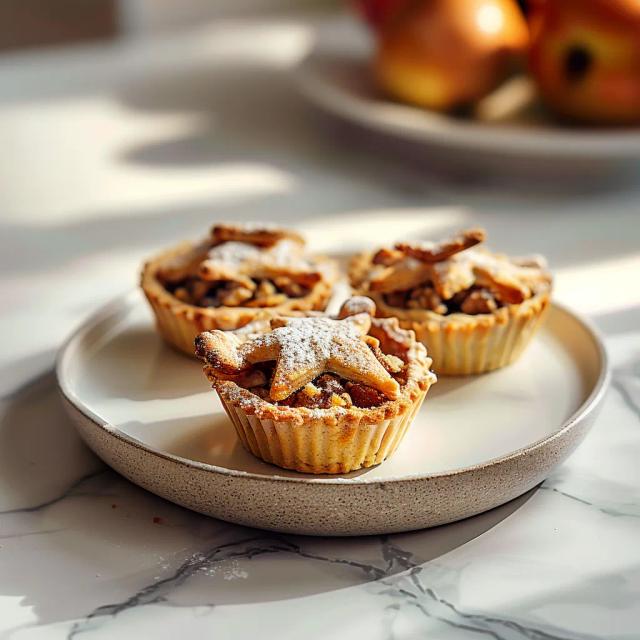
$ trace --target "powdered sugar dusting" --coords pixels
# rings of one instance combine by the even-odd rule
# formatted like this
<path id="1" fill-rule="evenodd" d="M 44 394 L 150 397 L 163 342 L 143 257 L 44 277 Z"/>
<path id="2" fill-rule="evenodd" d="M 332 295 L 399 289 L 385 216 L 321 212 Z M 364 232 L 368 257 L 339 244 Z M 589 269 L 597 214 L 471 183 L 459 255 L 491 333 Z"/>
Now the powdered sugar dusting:
<path id="1" fill-rule="evenodd" d="M 493 254 L 486 251 L 478 250 L 469 250 L 462 254 L 459 259 L 467 261 L 471 268 L 481 268 L 492 274 L 498 281 L 509 278 L 523 285 L 530 285 L 545 279 L 545 270 L 543 266 L 534 263 L 526 264 L 517 264 L 507 256 L 499 254 Z M 534 256 L 533 260 L 539 261 Z"/>
<path id="2" fill-rule="evenodd" d="M 425 251 L 434 251 L 438 246 L 435 242 L 427 240 L 425 240 L 420 242 L 416 243 L 416 246 L 421 249 Z"/>
<path id="3" fill-rule="evenodd" d="M 474 284 L 475 278 L 472 262 L 463 257 L 462 254 L 457 254 L 446 260 L 435 263 L 431 265 L 432 273 L 432 279 L 437 291 L 444 299 L 448 299 L 458 292 L 466 290 Z"/>
<path id="4" fill-rule="evenodd" d="M 415 270 L 420 269 L 424 267 L 424 263 L 416 258 L 408 256 L 403 259 L 402 264 L 405 268 Z"/>
<path id="5" fill-rule="evenodd" d="M 367 280 L 371 288 L 373 282 L 379 290 L 386 292 L 408 289 L 419 284 L 418 280 L 431 283 L 443 299 L 447 300 L 457 293 L 469 289 L 483 276 L 490 275 L 495 282 L 518 287 L 533 287 L 550 281 L 550 277 L 546 269 L 546 261 L 540 255 L 527 258 L 511 258 L 502 254 L 495 254 L 481 248 L 469 248 L 444 259 L 429 263 L 426 270 L 424 262 L 411 256 L 406 256 L 389 267 L 372 264 L 369 269 Z M 438 246 L 433 243 L 425 242 L 414 246 L 427 250 Z M 395 288 L 382 288 L 386 282 L 400 284 Z M 416 276 L 413 280 L 406 275 L 410 273 Z"/>
<path id="6" fill-rule="evenodd" d="M 287 320 L 287 326 L 278 328 L 267 334 L 259 337 L 251 343 L 256 347 L 261 348 L 265 347 L 274 353 L 278 353 L 278 360 L 282 368 L 292 372 L 299 369 L 316 367 L 318 362 L 324 362 L 328 361 L 341 344 L 345 343 L 353 345 L 354 341 L 360 342 L 360 335 L 354 323 L 348 321 L 339 321 L 327 318 L 293 318 Z M 351 356 L 356 362 L 357 354 L 353 351 L 347 350 L 346 356 Z"/>
<path id="7" fill-rule="evenodd" d="M 254 409 L 263 401 L 260 397 L 238 386 L 228 385 L 225 390 L 225 393 L 229 401 L 245 410 L 253 408 Z"/>
<path id="8" fill-rule="evenodd" d="M 225 266 L 236 267 L 246 261 L 251 260 L 259 260 L 263 251 L 255 245 L 236 241 L 228 241 L 215 246 L 208 253 L 208 259 L 214 262 L 225 264 Z"/>
<path id="9" fill-rule="evenodd" d="M 239 346 L 238 355 L 252 363 L 273 360 L 277 362 L 271 389 L 271 397 L 277 400 L 283 399 L 312 380 L 322 372 L 333 372 L 353 381 L 362 381 L 392 397 L 397 391 L 397 384 L 360 337 L 371 327 L 369 315 L 362 314 L 339 320 L 324 317 L 288 318 L 281 320 L 286 324 Z"/>
<path id="10" fill-rule="evenodd" d="M 280 350 L 280 356 L 279 360 L 286 369 L 293 370 L 298 367 L 311 367 L 319 360 L 329 360 L 338 340 L 359 340 L 359 335 L 354 325 L 349 322 L 340 322 L 324 318 L 312 319 L 301 318 L 290 320 L 288 326 L 277 329 L 263 338 L 269 342 L 278 342 Z"/>
<path id="11" fill-rule="evenodd" d="M 234 241 L 223 242 L 208 251 L 207 261 L 211 266 L 248 272 L 265 268 L 273 268 L 290 269 L 297 272 L 313 272 L 317 270 L 313 264 L 302 257 L 302 247 L 299 243 L 289 239 L 284 239 L 267 248 L 262 248 L 249 243 Z"/>

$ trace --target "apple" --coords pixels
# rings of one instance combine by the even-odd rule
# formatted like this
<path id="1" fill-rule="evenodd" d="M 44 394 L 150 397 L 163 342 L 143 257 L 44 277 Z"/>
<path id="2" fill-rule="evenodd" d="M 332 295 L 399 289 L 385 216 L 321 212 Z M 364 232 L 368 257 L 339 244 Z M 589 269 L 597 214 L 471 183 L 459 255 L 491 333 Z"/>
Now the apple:
<path id="1" fill-rule="evenodd" d="M 379 34 L 374 71 L 381 88 L 397 99 L 423 107 L 436 110 L 449 110 L 472 103 L 489 93 L 503 80 L 517 58 L 525 59 L 529 36 L 527 24 L 515 0 L 428 0 L 414 3 L 399 14 Z"/>
<path id="2" fill-rule="evenodd" d="M 520 9 L 525 16 L 527 16 L 529 12 L 529 6 L 532 0 L 517 0 L 517 3 Z"/>
<path id="3" fill-rule="evenodd" d="M 353 4 L 358 12 L 375 31 L 381 30 L 394 19 L 404 7 L 408 6 L 411 0 L 354 0 Z"/>
<path id="4" fill-rule="evenodd" d="M 532 40 L 530 55 L 530 68 L 542 98 L 549 108 L 563 117 L 589 123 L 604 124 L 628 124 L 640 122 L 640 0 L 536 0 L 532 5 L 530 13 Z"/>

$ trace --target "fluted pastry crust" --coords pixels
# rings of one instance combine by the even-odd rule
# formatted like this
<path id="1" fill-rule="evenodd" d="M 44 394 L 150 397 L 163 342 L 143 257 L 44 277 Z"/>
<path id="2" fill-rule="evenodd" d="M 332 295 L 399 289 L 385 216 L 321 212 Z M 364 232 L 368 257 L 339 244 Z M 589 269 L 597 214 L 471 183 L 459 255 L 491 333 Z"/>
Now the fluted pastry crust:
<path id="1" fill-rule="evenodd" d="M 158 330 L 168 343 L 189 355 L 193 355 L 195 337 L 203 331 L 216 329 L 233 330 L 243 326 L 259 318 L 316 310 L 324 310 L 330 298 L 337 275 L 337 270 L 333 261 L 321 256 L 310 257 L 309 262 L 313 266 L 312 277 L 307 279 L 308 292 L 300 297 L 283 296 L 277 305 L 267 307 L 237 306 L 220 306 L 210 307 L 200 306 L 182 301 L 167 288 L 163 275 L 166 269 L 175 265 L 193 268 L 194 255 L 200 265 L 205 243 L 192 243 L 186 242 L 159 254 L 145 263 L 141 276 L 141 286 L 154 313 Z M 297 234 L 285 230 L 267 231 L 257 228 L 250 228 L 249 235 L 262 246 L 273 239 L 274 234 L 288 242 L 298 243 L 303 241 Z M 216 225 L 212 231 L 212 237 L 225 238 L 224 242 L 238 242 L 242 228 L 230 225 Z M 287 263 L 278 267 L 286 273 Z"/>
<path id="2" fill-rule="evenodd" d="M 283 327 L 279 319 L 272 320 L 274 331 L 248 341 L 232 338 L 221 332 L 203 333 L 197 340 L 198 354 L 205 363 L 204 372 L 217 392 L 245 447 L 258 458 L 286 468 L 308 473 L 343 473 L 380 463 L 394 451 L 419 408 L 429 388 L 436 380 L 430 369 L 431 361 L 423 344 L 417 341 L 413 333 L 400 329 L 396 320 L 372 320 L 365 305 L 357 304 L 340 315 L 343 319 L 313 318 L 293 320 L 292 325 L 306 324 L 310 330 L 278 333 Z M 346 336 L 346 343 L 338 342 L 340 349 L 345 348 L 344 354 L 354 354 L 354 344 L 359 344 L 372 360 L 389 357 L 377 350 L 381 346 L 395 349 L 403 358 L 397 360 L 402 366 L 401 384 L 396 381 L 380 367 L 380 371 L 359 356 L 353 355 L 346 369 L 341 369 L 340 375 L 385 389 L 387 397 L 381 404 L 369 407 L 351 406 L 330 406 L 326 408 L 312 408 L 279 404 L 283 394 L 271 384 L 269 397 L 264 398 L 230 378 L 234 372 L 244 380 L 244 376 L 252 373 L 251 354 L 263 348 L 263 342 L 275 343 L 274 335 L 298 345 L 302 334 L 320 357 L 309 359 L 306 366 L 295 360 L 284 358 L 285 370 L 295 372 L 302 368 L 306 370 L 287 389 L 291 394 L 311 375 L 335 371 L 328 345 L 335 342 L 335 337 L 316 326 L 319 322 L 338 328 L 339 338 Z M 274 360 L 277 368 L 279 350 L 262 354 Z M 312 345 L 310 335 L 319 335 L 322 345 Z M 360 365 L 364 371 L 355 371 Z"/>
<path id="3" fill-rule="evenodd" d="M 550 301 L 551 277 L 540 258 L 510 260 L 505 256 L 491 254 L 485 250 L 469 249 L 485 237 L 479 230 L 471 230 L 439 244 L 418 245 L 400 242 L 392 249 L 384 248 L 375 253 L 367 252 L 352 257 L 349 270 L 350 282 L 356 293 L 368 296 L 375 302 L 377 315 L 381 317 L 396 317 L 401 327 L 415 331 L 417 338 L 427 346 L 436 373 L 444 375 L 478 374 L 502 367 L 516 360 L 528 344 L 543 319 Z M 411 308 L 389 304 L 387 297 L 408 283 L 408 287 L 426 285 L 436 300 L 434 310 L 426 308 Z M 482 310 L 477 313 L 439 313 L 437 303 L 444 307 L 456 294 L 470 290 L 467 305 L 472 308 L 475 303 Z M 490 303 L 496 298 L 502 306 L 489 308 L 484 297 L 486 291 Z"/>

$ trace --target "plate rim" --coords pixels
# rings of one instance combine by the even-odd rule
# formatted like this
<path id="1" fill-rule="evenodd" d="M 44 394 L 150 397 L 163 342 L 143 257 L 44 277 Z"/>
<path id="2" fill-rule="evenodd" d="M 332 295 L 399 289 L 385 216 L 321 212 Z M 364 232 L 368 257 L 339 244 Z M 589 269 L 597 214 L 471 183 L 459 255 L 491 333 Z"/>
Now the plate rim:
<path id="1" fill-rule="evenodd" d="M 317 27 L 312 35 L 307 51 L 292 71 L 295 83 L 302 95 L 313 104 L 343 119 L 378 131 L 405 139 L 450 149 L 463 149 L 533 158 L 553 157 L 566 159 L 580 157 L 587 159 L 614 160 L 632 160 L 640 158 L 640 127 L 626 128 L 607 127 L 603 128 L 575 129 L 559 126 L 552 131 L 546 128 L 528 130 L 520 126 L 508 127 L 493 123 L 485 123 L 481 126 L 472 121 L 457 121 L 447 115 L 388 100 L 367 99 L 346 90 L 338 84 L 328 82 L 325 76 L 317 71 L 317 62 L 326 59 L 327 53 L 323 48 L 325 29 L 333 24 L 344 25 L 346 19 L 344 15 Z M 433 119 L 445 118 L 446 129 L 441 131 L 432 126 L 425 128 L 402 125 L 394 119 L 371 113 L 370 109 L 375 106 L 409 110 L 415 115 L 421 114 Z M 598 158 L 589 158 L 588 154 L 595 154 Z"/>
<path id="2" fill-rule="evenodd" d="M 65 375 L 67 363 L 82 340 L 93 327 L 116 313 L 133 309 L 137 301 L 141 302 L 141 292 L 136 288 L 119 295 L 92 312 L 74 328 L 61 345 L 56 356 L 54 369 L 59 392 L 72 408 L 109 435 L 147 453 L 201 472 L 265 482 L 287 482 L 307 484 L 336 485 L 348 487 L 368 487 L 393 483 L 406 483 L 471 474 L 490 467 L 499 466 L 515 459 L 525 457 L 561 438 L 598 408 L 608 388 L 611 377 L 610 362 L 601 333 L 590 320 L 573 311 L 564 304 L 552 301 L 551 305 L 576 321 L 587 331 L 596 349 L 600 363 L 600 370 L 591 392 L 575 412 L 564 421 L 559 429 L 545 437 L 509 453 L 477 464 L 439 472 L 414 474 L 381 479 L 347 478 L 328 476 L 317 477 L 268 475 L 222 467 L 172 454 L 153 447 L 127 434 L 92 411 L 84 403 L 70 388 Z"/>

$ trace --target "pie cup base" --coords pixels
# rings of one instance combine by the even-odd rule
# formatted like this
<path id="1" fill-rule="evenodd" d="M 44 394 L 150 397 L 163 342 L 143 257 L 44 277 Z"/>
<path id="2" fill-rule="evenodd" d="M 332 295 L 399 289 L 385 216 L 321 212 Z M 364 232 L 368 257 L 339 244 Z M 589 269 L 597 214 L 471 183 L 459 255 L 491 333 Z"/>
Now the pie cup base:
<path id="1" fill-rule="evenodd" d="M 290 298 L 283 304 L 273 307 L 222 307 L 212 308 L 200 307 L 183 303 L 170 294 L 159 279 L 158 273 L 166 261 L 191 249 L 191 245 L 186 243 L 161 254 L 144 265 L 141 277 L 141 286 L 155 317 L 157 330 L 165 341 L 180 351 L 195 358 L 195 338 L 203 331 L 238 329 L 259 318 L 309 311 L 323 311 L 331 298 L 334 279 L 334 275 L 331 269 L 332 262 L 327 258 L 319 257 L 314 258 L 320 263 L 326 266 L 329 275 L 314 285 L 308 294 L 299 298 Z"/>
<path id="2" fill-rule="evenodd" d="M 392 418 L 373 423 L 367 423 L 363 420 L 341 420 L 339 416 L 331 420 L 323 418 L 305 420 L 303 424 L 259 418 L 246 412 L 240 407 L 220 396 L 224 409 L 233 423 L 239 438 L 245 449 L 261 460 L 284 468 L 304 473 L 319 474 L 341 474 L 380 464 L 395 451 L 420 407 L 429 388 L 419 393 L 407 409 Z"/>
<path id="3" fill-rule="evenodd" d="M 401 327 L 414 330 L 417 339 L 427 347 L 429 355 L 433 360 L 433 370 L 440 375 L 468 375 L 485 373 L 508 365 L 517 360 L 528 345 L 543 321 L 550 299 L 549 293 L 545 292 L 537 295 L 523 303 L 502 308 L 490 315 L 468 316 L 453 315 L 440 322 L 429 320 L 421 321 L 404 318 L 399 319 Z"/>
<path id="4" fill-rule="evenodd" d="M 174 308 L 151 296 L 146 296 L 154 314 L 158 332 L 169 345 L 190 356 L 194 356 L 194 342 L 196 337 L 201 331 L 219 328 L 214 318 L 199 318 L 197 324 L 192 317 L 186 314 L 176 313 Z"/>

